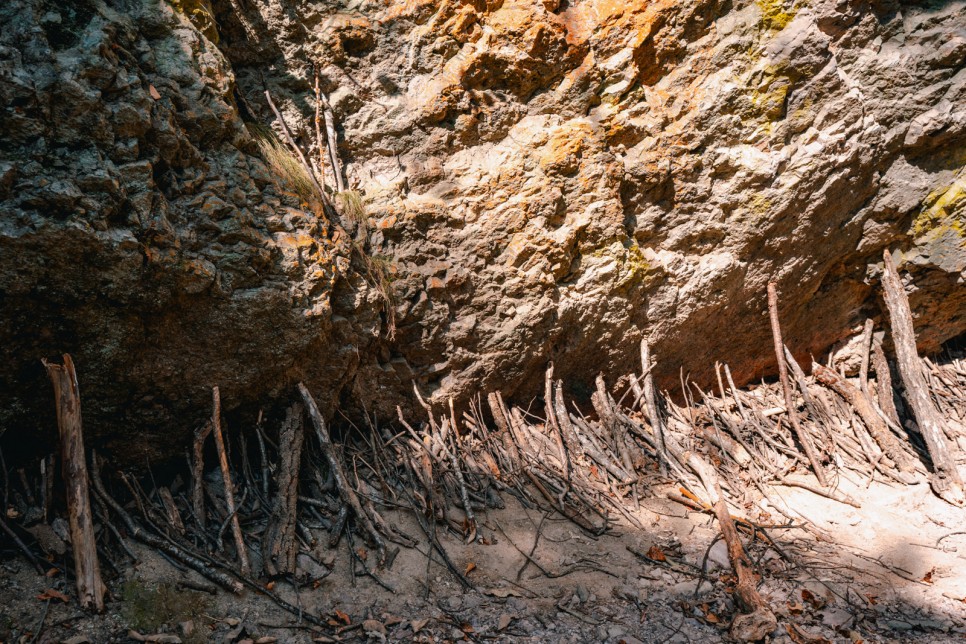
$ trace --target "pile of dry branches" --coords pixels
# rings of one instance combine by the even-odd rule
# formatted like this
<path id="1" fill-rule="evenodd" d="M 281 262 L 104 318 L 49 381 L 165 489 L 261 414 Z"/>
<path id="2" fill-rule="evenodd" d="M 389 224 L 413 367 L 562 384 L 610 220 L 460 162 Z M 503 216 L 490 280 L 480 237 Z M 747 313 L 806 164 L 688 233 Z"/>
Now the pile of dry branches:
<path id="1" fill-rule="evenodd" d="M 640 373 L 626 375 L 613 390 L 598 376 L 587 414 L 565 396 L 563 383 L 547 368 L 542 414 L 506 404 L 498 392 L 478 397 L 458 416 L 451 400 L 431 404 L 414 391 L 427 416 L 418 423 L 399 412 L 398 431 L 374 424 L 340 444 L 334 441 L 310 391 L 300 383 L 298 396 L 273 432 L 260 421 L 250 433 L 226 431 L 217 387 L 213 389 L 211 419 L 197 431 L 185 474 L 165 486 L 119 471 L 107 473 L 99 455 L 91 453 L 89 476 L 81 434 L 79 394 L 72 363 L 48 366 L 57 396 L 76 585 L 82 605 L 103 609 L 100 561 L 117 570 L 117 552 L 134 558 L 126 542 L 134 538 L 233 593 L 252 589 L 319 628 L 330 628 L 320 617 L 305 613 L 273 593 L 269 580 L 287 579 L 297 584 L 315 583 L 327 568 L 312 555 L 320 541 L 335 549 L 344 540 L 354 560 L 353 570 L 392 590 L 382 571 L 390 567 L 399 548 L 427 544 L 465 588 L 473 585 L 452 562 L 438 535 L 447 530 L 470 542 L 482 536 L 478 516 L 488 508 L 501 508 L 508 493 L 526 505 L 560 513 L 589 534 L 601 534 L 617 521 L 642 528 L 634 513 L 642 497 L 673 484 L 672 499 L 717 516 L 737 578 L 732 593 L 741 612 L 731 625 L 733 637 L 755 641 L 776 628 L 775 616 L 756 591 L 758 580 L 737 529 L 764 530 L 742 516 L 754 490 L 771 500 L 774 486 L 798 486 L 856 508 L 862 503 L 836 489 L 835 482 L 844 469 L 906 485 L 927 476 L 938 496 L 960 506 L 964 499 L 955 456 L 966 412 L 966 363 L 954 356 L 942 367 L 916 355 L 911 313 L 888 254 L 883 281 L 897 378 L 870 320 L 863 331 L 861 370 L 851 379 L 830 366 L 812 365 L 808 377 L 782 342 L 776 289 L 769 287 L 769 304 L 780 382 L 747 390 L 736 389 L 728 365 L 716 365 L 718 392 L 706 392 L 682 377 L 683 405 L 657 390 L 651 374 L 655 364 L 646 343 L 641 345 Z M 411 510 L 423 534 L 419 539 L 406 534 L 383 517 L 387 510 Z M 0 526 L 42 572 L 47 565 L 21 530 L 0 520 Z M 45 459 L 39 484 L 20 476 L 26 491 L 40 487 L 36 498 L 49 499 L 52 459 Z M 217 468 L 205 460 L 207 441 L 214 442 Z"/>

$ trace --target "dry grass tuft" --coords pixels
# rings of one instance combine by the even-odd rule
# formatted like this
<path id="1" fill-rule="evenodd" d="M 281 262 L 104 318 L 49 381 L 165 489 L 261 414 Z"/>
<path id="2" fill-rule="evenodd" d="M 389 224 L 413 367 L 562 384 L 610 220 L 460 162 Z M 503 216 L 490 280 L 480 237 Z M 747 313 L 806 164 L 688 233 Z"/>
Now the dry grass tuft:
<path id="1" fill-rule="evenodd" d="M 280 183 L 280 187 L 287 188 L 296 194 L 303 202 L 312 203 L 319 202 L 321 197 L 317 192 L 311 178 L 297 157 L 289 150 L 269 131 L 269 133 L 256 133 L 256 140 L 264 160 L 269 166 Z"/>
<path id="2" fill-rule="evenodd" d="M 368 211 L 363 196 L 358 191 L 352 190 L 347 190 L 336 194 L 336 197 L 339 213 L 347 220 L 363 225 L 367 223 L 368 217 Z"/>
<path id="3" fill-rule="evenodd" d="M 395 312 L 395 300 L 392 285 L 396 278 L 397 269 L 393 260 L 390 256 L 382 255 L 368 255 L 362 243 L 357 242 L 352 245 L 356 253 L 363 263 L 365 268 L 365 277 L 370 286 L 378 292 L 384 303 L 384 311 L 386 318 L 386 329 L 387 335 L 390 340 L 394 338 L 396 329 Z"/>

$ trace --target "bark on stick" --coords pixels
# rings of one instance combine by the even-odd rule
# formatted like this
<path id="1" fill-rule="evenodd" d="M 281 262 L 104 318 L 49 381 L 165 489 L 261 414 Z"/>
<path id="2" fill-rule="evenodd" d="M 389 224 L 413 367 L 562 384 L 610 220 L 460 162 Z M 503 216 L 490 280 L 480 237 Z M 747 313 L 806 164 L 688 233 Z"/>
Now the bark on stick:
<path id="1" fill-rule="evenodd" d="M 211 422 L 224 483 L 224 494 L 228 513 L 231 518 L 231 525 L 242 575 L 247 576 L 251 570 L 246 546 L 235 506 L 233 487 L 221 425 L 221 409 L 220 392 L 218 387 L 213 387 L 212 393 L 213 405 L 213 410 Z"/>
<path id="2" fill-rule="evenodd" d="M 787 366 L 784 354 L 784 347 L 778 314 L 778 301 L 776 284 L 770 281 L 767 287 L 768 295 L 768 305 L 776 356 L 778 364 L 780 380 L 784 396 L 788 419 L 796 438 L 802 446 L 819 483 L 823 487 L 827 486 L 825 474 L 823 467 L 815 452 L 810 439 L 800 426 L 795 408 L 793 404 Z"/>
<path id="3" fill-rule="evenodd" d="M 89 495 L 89 483 L 83 438 L 79 388 L 74 365 L 69 353 L 63 356 L 63 366 L 43 361 L 54 390 L 64 478 L 66 488 L 71 544 L 74 559 L 78 599 L 81 606 L 102 612 L 104 608 L 104 596 L 106 591 L 101 576 L 92 519 L 92 512 Z"/>
<path id="4" fill-rule="evenodd" d="M 295 574 L 299 547 L 297 536 L 298 490 L 304 432 L 302 424 L 303 406 L 296 402 L 287 411 L 285 419 L 279 434 L 279 452 L 280 464 L 276 481 L 277 486 L 272 504 L 271 515 L 263 537 L 263 565 L 267 575 Z"/>
<path id="5" fill-rule="evenodd" d="M 938 496 L 955 505 L 961 506 L 966 504 L 966 495 L 961 477 L 946 438 L 943 418 L 930 397 L 927 383 L 923 373 L 917 349 L 910 305 L 890 253 L 887 249 L 884 254 L 884 271 L 882 276 L 883 296 L 888 310 L 900 377 L 913 415 L 919 427 L 935 469 L 930 483 Z"/>

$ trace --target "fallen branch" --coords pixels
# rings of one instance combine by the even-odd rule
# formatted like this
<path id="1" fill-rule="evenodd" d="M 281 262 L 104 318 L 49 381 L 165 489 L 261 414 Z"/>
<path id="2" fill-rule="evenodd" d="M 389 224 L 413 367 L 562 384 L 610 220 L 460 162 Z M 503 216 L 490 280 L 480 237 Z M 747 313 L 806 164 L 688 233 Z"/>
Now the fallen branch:
<path id="1" fill-rule="evenodd" d="M 699 468 L 705 471 L 698 473 L 712 497 L 712 505 L 717 518 L 722 536 L 727 546 L 728 556 L 738 580 L 735 589 L 735 597 L 741 613 L 732 621 L 731 636 L 742 641 L 758 641 L 775 630 L 778 624 L 775 615 L 757 591 L 757 577 L 750 559 L 745 552 L 733 520 L 728 510 L 717 476 L 706 463 L 701 462 Z"/>
<path id="2" fill-rule="evenodd" d="M 861 390 L 850 383 L 833 370 L 813 362 L 812 368 L 813 374 L 818 381 L 827 386 L 838 394 L 854 408 L 872 436 L 886 455 L 895 462 L 900 471 L 909 473 L 915 471 L 915 465 L 911 457 L 904 451 L 902 446 L 890 431 L 881 417 L 877 414 L 868 398 Z"/>
<path id="3" fill-rule="evenodd" d="M 386 561 L 386 555 L 387 551 L 385 542 L 374 526 L 370 517 L 365 513 L 355 492 L 350 486 L 341 462 L 337 457 L 325 422 L 312 395 L 303 383 L 299 383 L 298 388 L 305 404 L 324 455 L 330 467 L 340 496 L 344 503 L 349 506 L 357 520 L 361 523 L 378 550 L 380 566 Z"/>

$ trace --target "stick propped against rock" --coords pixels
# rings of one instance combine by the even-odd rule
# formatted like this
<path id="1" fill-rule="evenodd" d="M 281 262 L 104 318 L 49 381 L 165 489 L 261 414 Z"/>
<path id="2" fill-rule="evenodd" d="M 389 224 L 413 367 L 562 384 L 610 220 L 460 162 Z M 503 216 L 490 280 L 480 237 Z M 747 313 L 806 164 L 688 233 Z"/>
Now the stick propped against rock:
<path id="1" fill-rule="evenodd" d="M 787 367 L 784 354 L 784 348 L 778 314 L 778 305 L 777 288 L 775 282 L 769 282 L 767 287 L 768 297 L 768 305 L 775 349 L 779 370 L 779 374 L 785 402 L 787 416 L 796 438 L 800 442 L 811 465 L 818 482 L 823 488 L 827 487 L 827 483 L 824 469 L 815 451 L 810 438 L 802 429 L 798 421 L 796 410 L 793 404 Z"/>
<path id="2" fill-rule="evenodd" d="M 299 472 L 301 467 L 301 459 L 304 433 L 302 424 L 303 406 L 296 402 L 287 410 L 285 419 L 279 433 L 279 448 L 280 466 L 278 471 L 275 494 L 268 523 L 262 539 L 262 554 L 265 573 L 270 576 L 295 573 L 299 548 L 297 534 Z"/>
<path id="3" fill-rule="evenodd" d="M 915 462 L 903 449 L 899 441 L 890 431 L 884 420 L 880 417 L 863 391 L 846 380 L 833 370 L 813 362 L 812 367 L 813 374 L 818 381 L 827 386 L 838 394 L 854 408 L 872 436 L 886 455 L 894 461 L 900 472 L 911 473 L 915 471 Z"/>
<path id="4" fill-rule="evenodd" d="M 342 464 L 337 456 L 325 422 L 312 395 L 303 383 L 299 383 L 298 387 L 313 425 L 322 450 L 330 467 L 342 500 L 352 511 L 378 549 L 380 566 L 386 562 L 387 552 L 385 541 L 376 529 L 370 517 L 365 512 L 354 489 L 350 486 Z"/>
<path id="5" fill-rule="evenodd" d="M 106 590 L 101 578 L 92 519 L 87 468 L 83 438 L 79 388 L 74 365 L 70 355 L 64 353 L 63 366 L 43 361 L 54 389 L 63 471 L 66 488 L 71 544 L 74 559 L 78 600 L 83 608 L 92 608 L 99 612 L 104 611 L 104 597 Z"/>
<path id="6" fill-rule="evenodd" d="M 888 311 L 900 377 L 912 412 L 927 446 L 934 468 L 934 474 L 931 478 L 931 485 L 938 496 L 955 505 L 961 506 L 966 504 L 966 493 L 954 458 L 947 443 L 943 417 L 932 401 L 916 347 L 915 335 L 910 305 L 890 253 L 887 249 L 884 253 L 884 269 L 882 277 L 883 295 Z"/>
<path id="7" fill-rule="evenodd" d="M 230 519 L 241 571 L 242 575 L 249 575 L 251 568 L 243 533 L 241 529 L 234 498 L 234 489 L 227 457 L 227 452 L 221 427 L 221 403 L 219 386 L 212 389 L 213 408 L 211 422 L 224 483 L 224 494 L 228 515 Z"/>

